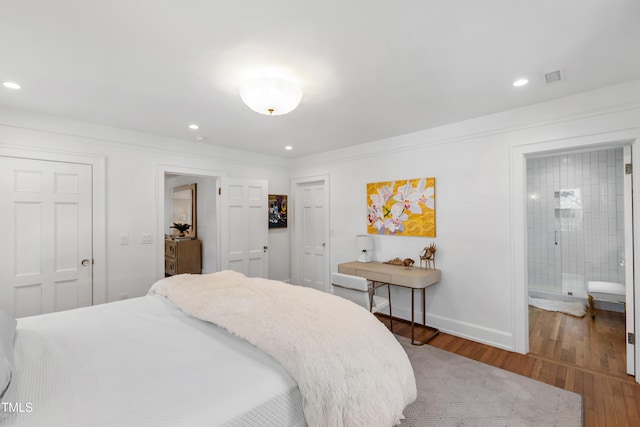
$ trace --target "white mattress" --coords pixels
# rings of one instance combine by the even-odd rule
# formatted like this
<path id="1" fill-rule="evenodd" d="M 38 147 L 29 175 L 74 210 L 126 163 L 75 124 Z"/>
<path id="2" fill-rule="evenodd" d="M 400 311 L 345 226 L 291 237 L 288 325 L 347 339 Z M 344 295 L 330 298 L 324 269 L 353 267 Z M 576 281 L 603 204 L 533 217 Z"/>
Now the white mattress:
<path id="1" fill-rule="evenodd" d="M 19 319 L 16 337 L 16 373 L 12 387 L 24 412 L 0 420 L 0 426 L 128 426 L 305 425 L 300 393 L 296 384 L 284 369 L 273 359 L 253 346 L 214 325 L 188 316 L 163 297 L 156 295 L 63 312 Z"/>

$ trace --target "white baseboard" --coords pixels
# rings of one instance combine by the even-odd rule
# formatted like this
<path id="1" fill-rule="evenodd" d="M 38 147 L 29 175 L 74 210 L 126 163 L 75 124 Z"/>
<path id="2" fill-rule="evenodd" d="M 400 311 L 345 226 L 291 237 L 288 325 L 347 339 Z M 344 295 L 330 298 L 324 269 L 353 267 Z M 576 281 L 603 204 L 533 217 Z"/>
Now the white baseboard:
<path id="1" fill-rule="evenodd" d="M 514 351 L 512 334 L 510 333 L 455 320 L 433 315 L 427 314 L 427 324 L 437 328 L 442 332 L 462 338 L 481 343 L 505 350 Z"/>
<path id="2" fill-rule="evenodd" d="M 440 316 L 427 313 L 426 318 L 427 325 L 438 329 L 442 332 L 462 338 L 481 343 L 505 350 L 514 351 L 513 346 L 512 334 L 510 333 L 455 320 Z M 393 317 L 409 321 L 411 320 L 411 314 L 410 310 L 400 307 L 397 308 L 393 307 Z M 422 323 L 422 312 L 416 311 L 414 319 L 417 323 Z M 381 310 L 381 313 L 388 314 L 388 310 Z"/>

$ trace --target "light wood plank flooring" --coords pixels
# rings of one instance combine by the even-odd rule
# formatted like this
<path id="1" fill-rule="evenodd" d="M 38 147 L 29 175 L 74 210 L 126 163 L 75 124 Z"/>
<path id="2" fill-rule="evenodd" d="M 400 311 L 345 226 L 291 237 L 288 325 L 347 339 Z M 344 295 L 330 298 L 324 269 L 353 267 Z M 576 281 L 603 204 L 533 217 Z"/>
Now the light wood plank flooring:
<path id="1" fill-rule="evenodd" d="M 589 341 L 589 348 L 592 356 L 586 355 L 586 350 L 573 349 L 570 340 L 557 345 L 546 344 L 540 346 L 553 353 L 567 354 L 566 360 L 555 361 L 545 356 L 532 354 L 523 355 L 441 333 L 430 341 L 429 345 L 500 368 L 580 394 L 584 397 L 585 426 L 590 427 L 640 426 L 640 385 L 636 384 L 634 378 L 626 375 L 619 375 L 617 357 L 611 356 L 610 342 L 596 338 Z M 408 322 L 394 320 L 394 333 L 410 338 L 410 327 Z M 607 323 L 605 319 L 608 312 L 598 311 L 596 315 L 596 322 Z M 617 368 L 600 372 L 593 366 L 603 367 L 612 365 Z M 571 362 L 571 354 L 575 354 L 575 362 L 590 361 L 584 366 Z M 569 322 L 561 322 L 556 328 L 576 326 Z M 379 319 L 388 325 L 388 318 L 379 315 Z M 416 338 L 420 340 L 422 331 L 417 330 Z M 539 315 L 535 321 L 543 321 Z M 594 365 L 592 361 L 596 359 L 600 361 Z M 600 328 L 596 323 L 592 328 Z M 617 363 L 610 363 L 615 358 Z"/>

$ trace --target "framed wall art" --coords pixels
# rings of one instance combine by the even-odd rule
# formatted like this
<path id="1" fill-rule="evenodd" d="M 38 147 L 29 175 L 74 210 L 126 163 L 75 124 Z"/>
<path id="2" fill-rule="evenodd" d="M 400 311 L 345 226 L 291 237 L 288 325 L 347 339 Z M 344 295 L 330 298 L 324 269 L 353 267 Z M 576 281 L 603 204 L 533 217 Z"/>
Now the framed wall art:
<path id="1" fill-rule="evenodd" d="M 421 178 L 399 181 L 367 183 L 367 229 L 369 234 L 382 234 L 429 237 L 436 237 L 435 194 L 435 178 Z"/>
<path id="2" fill-rule="evenodd" d="M 287 195 L 268 195 L 269 215 L 269 228 L 287 228 Z"/>

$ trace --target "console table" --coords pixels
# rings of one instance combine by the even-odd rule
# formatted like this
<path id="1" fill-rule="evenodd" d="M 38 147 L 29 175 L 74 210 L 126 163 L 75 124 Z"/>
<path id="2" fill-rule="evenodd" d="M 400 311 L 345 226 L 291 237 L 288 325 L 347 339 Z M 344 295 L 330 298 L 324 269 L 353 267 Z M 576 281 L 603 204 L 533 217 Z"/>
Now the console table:
<path id="1" fill-rule="evenodd" d="M 411 289 L 411 340 L 413 345 L 424 345 L 439 333 L 438 329 L 430 327 L 426 325 L 426 302 L 425 291 L 427 287 L 439 282 L 441 277 L 441 270 L 433 269 L 425 269 L 414 267 L 407 269 L 403 266 L 374 262 L 365 263 L 356 261 L 338 264 L 338 272 L 341 273 L 363 277 L 374 282 L 379 282 Z M 414 294 L 416 289 L 422 289 L 422 326 L 433 332 L 426 340 L 419 342 L 415 342 L 415 326 L 414 313 L 415 315 Z"/>

